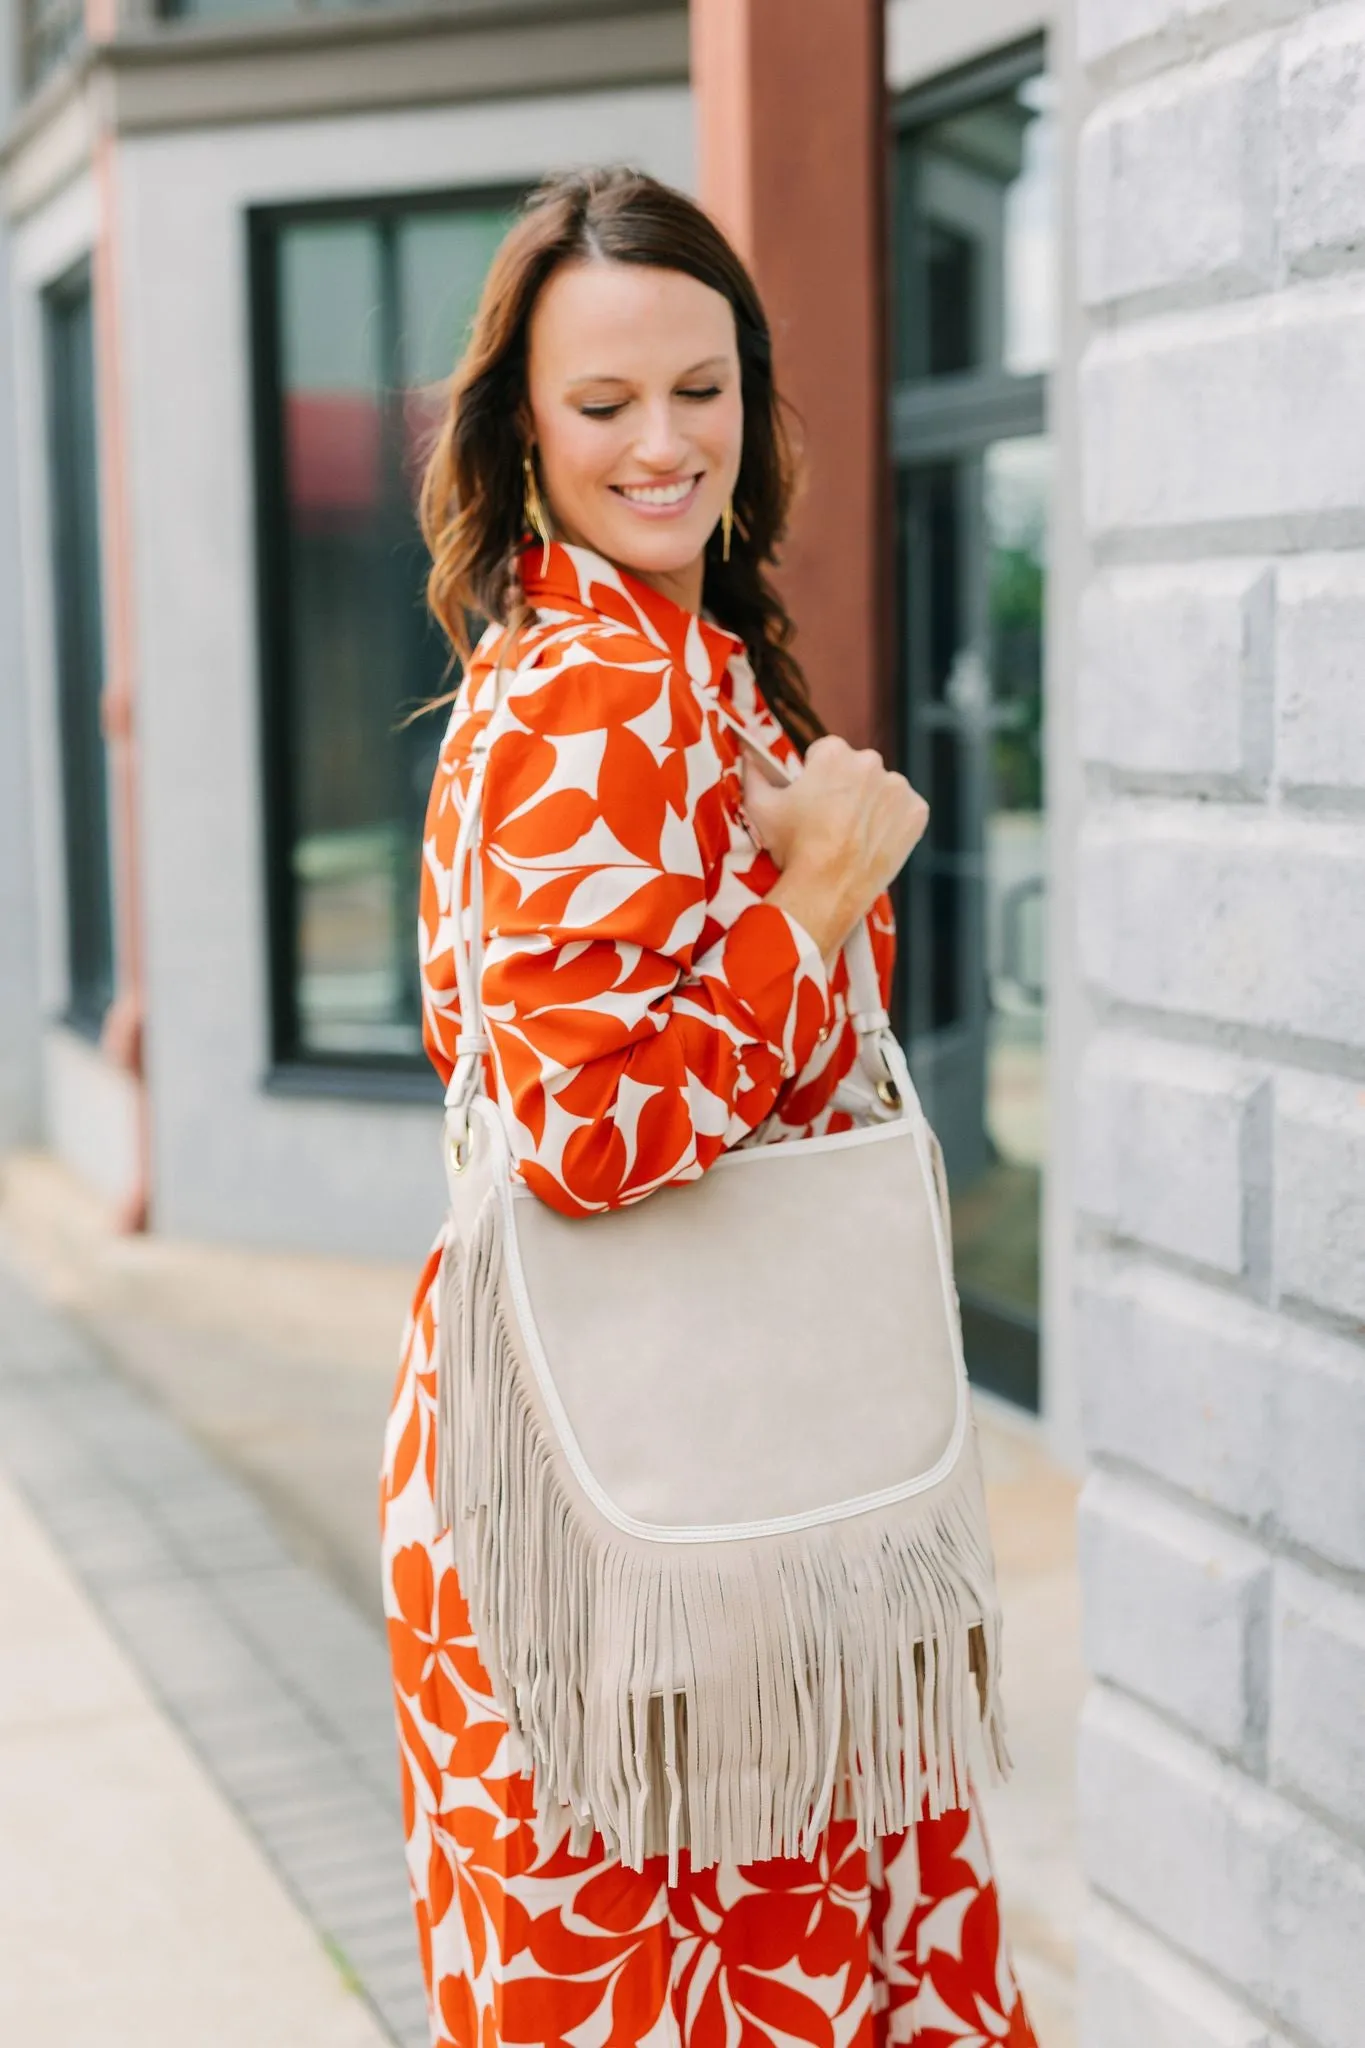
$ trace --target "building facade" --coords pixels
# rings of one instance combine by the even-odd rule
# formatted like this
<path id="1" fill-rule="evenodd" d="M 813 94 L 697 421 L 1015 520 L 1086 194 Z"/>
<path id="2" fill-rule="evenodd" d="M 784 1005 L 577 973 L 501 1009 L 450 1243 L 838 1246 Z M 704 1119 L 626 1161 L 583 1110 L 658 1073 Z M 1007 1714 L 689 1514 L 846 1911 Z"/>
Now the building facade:
<path id="1" fill-rule="evenodd" d="M 45 1142 L 120 1205 L 127 1222 L 185 1235 L 415 1260 L 440 1210 L 436 1087 L 421 1063 L 411 938 L 420 811 L 440 721 L 404 717 L 442 684 L 443 654 L 423 620 L 411 481 L 427 424 L 506 214 L 541 173 L 579 160 L 631 160 L 699 194 L 737 236 L 773 309 L 781 366 L 806 423 L 809 481 L 787 567 L 815 696 L 830 723 L 898 759 L 930 798 L 934 823 L 904 882 L 898 1020 L 949 1161 L 969 1361 L 979 1386 L 1039 1415 L 1055 1450 L 1092 1466 L 1083 1511 L 1088 1656 L 1096 1681 L 1082 1751 L 1083 1854 L 1095 1901 L 1083 1948 L 1085 2048 L 1354 2048 L 1365 1998 L 1365 892 L 1365 409 L 1356 390 L 1365 356 L 1365 27 L 1356 0 L 1310 10 L 1293 0 L 1079 0 L 598 0 L 474 0 L 314 12 L 283 0 L 9 0 L 0 74 L 0 1143 Z"/>

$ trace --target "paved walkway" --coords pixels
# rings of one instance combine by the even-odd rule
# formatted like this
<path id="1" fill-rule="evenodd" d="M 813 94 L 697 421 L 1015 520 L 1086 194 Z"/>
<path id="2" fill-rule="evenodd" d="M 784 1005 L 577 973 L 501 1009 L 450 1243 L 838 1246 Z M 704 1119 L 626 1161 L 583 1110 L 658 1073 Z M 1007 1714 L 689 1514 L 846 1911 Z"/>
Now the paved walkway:
<path id="1" fill-rule="evenodd" d="M 380 1268 L 114 1235 L 99 1204 L 47 1159 L 9 1159 L 0 1182 L 0 1462 L 138 1672 L 218 1806 L 226 1802 L 283 1884 L 403 2048 L 427 2048 L 399 1837 L 393 1739 L 378 1601 L 375 1476 L 404 1308 L 417 1266 Z M 1074 1936 L 1080 1908 L 1072 1779 L 1080 1675 L 1072 1484 L 1022 1428 L 987 1410 L 982 1432 L 1007 1624 L 1007 1695 L 1016 1778 L 986 1802 L 1009 1929 L 1042 2048 L 1074 2048 Z M 0 1994 L 0 2039 L 85 2048 L 84 2034 L 8 2029 Z M 308 2048 L 307 2030 L 258 2031 L 250 2048 Z"/>
<path id="2" fill-rule="evenodd" d="M 383 2048 L 386 2033 L 330 1957 L 229 1804 L 218 1795 L 16 1493 L 0 1481 L 0 1640 L 0 1947 L 0 2041 L 49 2048 L 345 2048 Z"/>
<path id="3" fill-rule="evenodd" d="M 196 2048 L 302 2048 L 305 2043 L 425 2045 L 427 2033 L 403 1861 L 393 1727 L 382 1639 L 328 1583 L 289 1556 L 257 1501 L 142 1394 L 111 1372 L 91 1343 L 0 1267 L 0 1600 L 0 1925 L 19 1965 L 0 1972 L 0 2022 L 12 2004 L 29 2024 L 0 2027 L 0 2040 L 69 2048 L 193 2040 Z"/>

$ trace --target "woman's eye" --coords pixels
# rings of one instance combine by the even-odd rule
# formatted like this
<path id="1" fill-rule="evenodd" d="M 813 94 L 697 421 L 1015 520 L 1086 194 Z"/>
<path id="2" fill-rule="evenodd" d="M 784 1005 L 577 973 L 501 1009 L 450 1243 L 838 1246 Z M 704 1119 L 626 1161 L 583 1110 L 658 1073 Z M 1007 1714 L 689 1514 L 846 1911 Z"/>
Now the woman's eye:
<path id="1" fill-rule="evenodd" d="M 685 399 L 703 401 L 712 399 L 720 395 L 720 387 L 715 385 L 701 387 L 690 387 L 681 390 L 679 394 Z"/>
<path id="2" fill-rule="evenodd" d="M 623 402 L 603 402 L 596 404 L 586 404 L 580 408 L 583 416 L 592 419 L 608 420 L 615 417 L 623 408 Z"/>

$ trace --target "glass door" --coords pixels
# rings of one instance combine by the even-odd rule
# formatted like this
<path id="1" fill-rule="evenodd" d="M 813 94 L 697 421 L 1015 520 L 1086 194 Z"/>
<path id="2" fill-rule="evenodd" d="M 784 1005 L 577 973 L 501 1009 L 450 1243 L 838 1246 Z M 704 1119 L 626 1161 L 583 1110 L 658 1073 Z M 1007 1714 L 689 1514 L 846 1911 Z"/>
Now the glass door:
<path id="1" fill-rule="evenodd" d="M 1043 749 L 1043 639 L 1050 453 L 1045 423 L 1052 298 L 1052 137 L 1049 88 L 1037 46 L 918 95 L 902 108 L 895 169 L 895 383 L 893 387 L 899 706 L 904 768 L 932 806 L 929 832 L 901 882 L 900 1016 L 918 1086 L 945 1150 L 953 1196 L 955 1247 L 969 1368 L 978 1381 L 1031 1408 L 1038 1403 L 1039 1213 L 1045 1127 L 1043 904 L 1047 869 Z"/>

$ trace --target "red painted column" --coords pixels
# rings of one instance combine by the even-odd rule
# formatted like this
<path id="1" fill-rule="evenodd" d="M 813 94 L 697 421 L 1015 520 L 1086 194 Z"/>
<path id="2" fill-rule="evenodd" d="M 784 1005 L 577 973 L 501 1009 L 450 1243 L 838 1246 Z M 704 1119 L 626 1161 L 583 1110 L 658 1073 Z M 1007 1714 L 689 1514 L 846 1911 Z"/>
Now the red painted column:
<path id="1" fill-rule="evenodd" d="M 806 482 L 786 551 L 781 580 L 798 628 L 797 649 L 823 717 L 850 740 L 890 750 L 893 727 L 887 624 L 890 554 L 885 386 L 884 193 L 886 175 L 883 0 L 691 0 L 692 80 L 697 111 L 699 198 L 735 242 L 754 272 L 772 323 L 779 385 L 801 416 Z"/>

